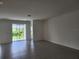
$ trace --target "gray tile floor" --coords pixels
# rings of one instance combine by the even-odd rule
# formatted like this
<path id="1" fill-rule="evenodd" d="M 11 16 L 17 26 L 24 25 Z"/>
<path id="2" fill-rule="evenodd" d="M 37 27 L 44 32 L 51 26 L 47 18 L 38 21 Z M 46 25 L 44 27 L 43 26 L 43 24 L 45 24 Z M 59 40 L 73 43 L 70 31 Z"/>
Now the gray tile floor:
<path id="1" fill-rule="evenodd" d="M 28 41 L 24 42 L 26 41 L 18 41 L 16 42 L 11 43 L 13 44 L 0 45 L 0 59 L 79 59 L 79 51 L 77 50 L 76 50 L 62 46 L 51 43 L 47 41 L 37 41 L 39 42 Z"/>

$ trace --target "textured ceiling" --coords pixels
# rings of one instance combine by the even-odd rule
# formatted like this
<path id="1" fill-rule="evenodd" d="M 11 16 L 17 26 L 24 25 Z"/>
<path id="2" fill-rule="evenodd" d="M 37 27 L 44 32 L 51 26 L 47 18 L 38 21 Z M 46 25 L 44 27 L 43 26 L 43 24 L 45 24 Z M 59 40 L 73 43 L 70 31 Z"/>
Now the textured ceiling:
<path id="1" fill-rule="evenodd" d="M 58 16 L 62 14 L 74 11 L 79 9 L 79 1 L 77 0 L 1 0 L 5 3 L 2 5 L 0 5 L 0 18 L 6 18 L 16 20 L 24 20 L 39 19 L 46 19 L 52 17 Z M 31 17 L 30 17 L 26 15 L 31 15 Z"/>

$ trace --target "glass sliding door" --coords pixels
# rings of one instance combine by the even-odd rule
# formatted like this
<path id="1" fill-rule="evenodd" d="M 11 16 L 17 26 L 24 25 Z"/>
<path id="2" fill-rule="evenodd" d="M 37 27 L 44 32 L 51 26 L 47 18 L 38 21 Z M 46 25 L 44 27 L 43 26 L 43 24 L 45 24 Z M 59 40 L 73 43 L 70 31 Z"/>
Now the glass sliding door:
<path id="1" fill-rule="evenodd" d="M 15 41 L 26 40 L 26 24 L 12 24 L 12 41 Z"/>

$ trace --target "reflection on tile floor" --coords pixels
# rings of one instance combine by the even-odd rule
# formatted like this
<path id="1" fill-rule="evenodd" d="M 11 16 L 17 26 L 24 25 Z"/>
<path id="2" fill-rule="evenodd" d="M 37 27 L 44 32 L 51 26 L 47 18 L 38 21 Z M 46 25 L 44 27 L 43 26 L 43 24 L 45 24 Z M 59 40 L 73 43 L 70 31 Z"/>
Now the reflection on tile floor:
<path id="1" fill-rule="evenodd" d="M 0 59 L 79 59 L 79 51 L 73 49 L 58 45 L 51 43 L 47 41 L 39 41 L 35 42 L 31 41 L 19 41 L 15 42 L 11 43 L 13 44 L 0 45 Z"/>

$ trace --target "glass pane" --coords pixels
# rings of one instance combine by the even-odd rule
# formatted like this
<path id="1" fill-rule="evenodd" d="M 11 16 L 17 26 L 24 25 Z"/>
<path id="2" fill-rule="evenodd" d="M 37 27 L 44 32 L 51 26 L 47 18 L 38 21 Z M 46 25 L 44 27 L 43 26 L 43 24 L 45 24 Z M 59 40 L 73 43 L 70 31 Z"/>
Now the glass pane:
<path id="1" fill-rule="evenodd" d="M 21 40 L 25 40 L 26 38 L 26 25 L 24 24 L 12 24 L 12 37 L 13 41 Z"/>

